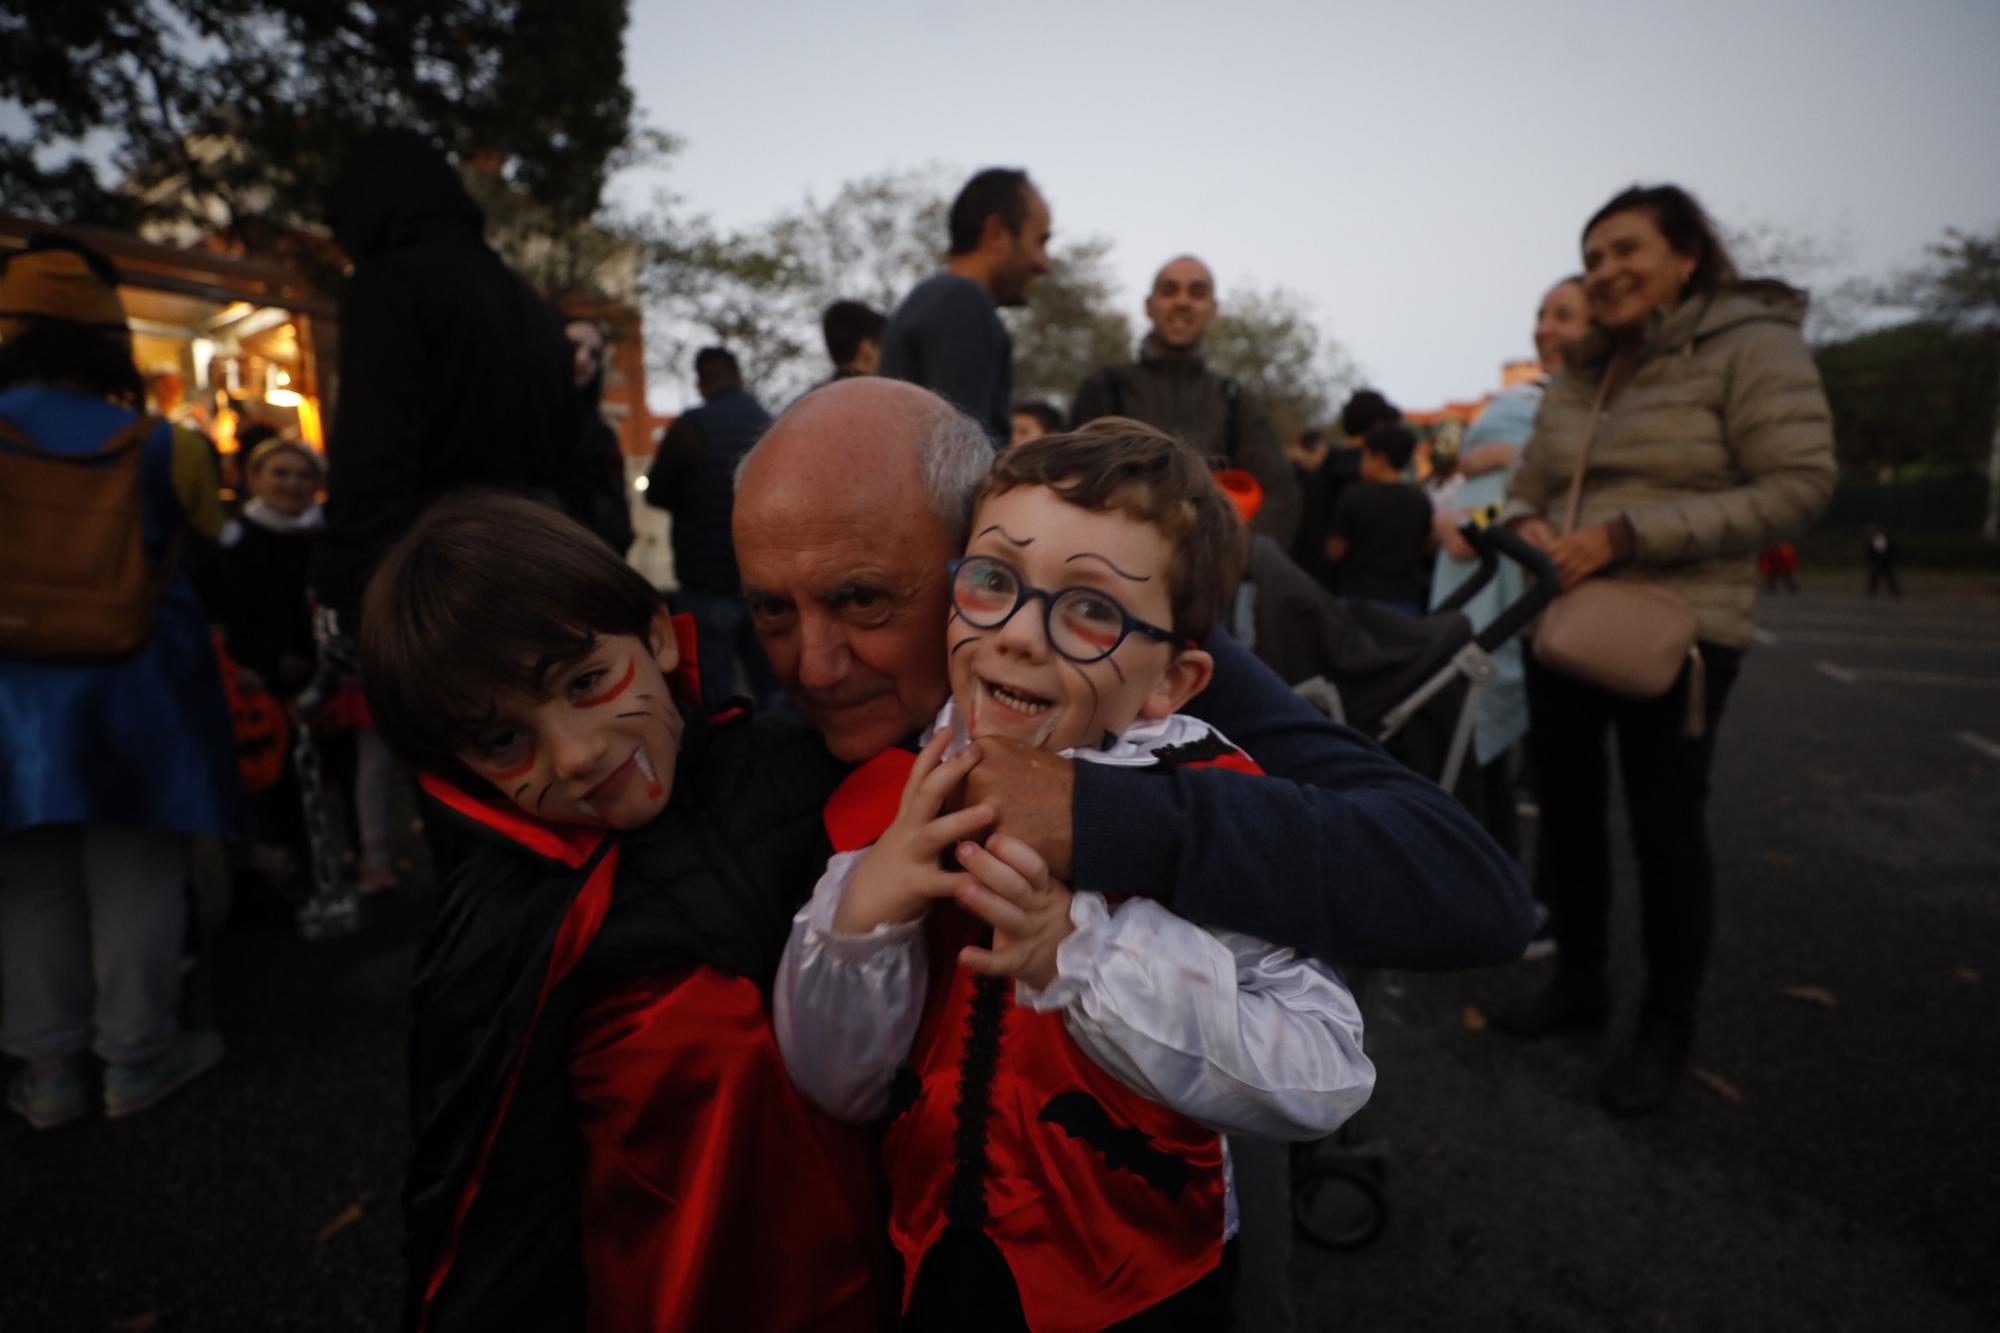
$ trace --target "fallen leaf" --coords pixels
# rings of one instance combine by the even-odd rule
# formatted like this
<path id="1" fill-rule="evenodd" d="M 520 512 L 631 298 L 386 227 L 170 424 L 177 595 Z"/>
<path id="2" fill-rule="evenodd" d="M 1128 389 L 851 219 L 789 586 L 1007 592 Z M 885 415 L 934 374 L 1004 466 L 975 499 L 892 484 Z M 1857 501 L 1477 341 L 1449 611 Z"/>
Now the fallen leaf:
<path id="1" fill-rule="evenodd" d="M 1813 1004 L 1830 1010 L 1838 1007 L 1838 1003 L 1834 995 L 1823 987 L 1812 985 L 1790 985 L 1780 988 L 1779 992 L 1782 996 L 1804 1003 Z"/>
<path id="2" fill-rule="evenodd" d="M 1982 980 L 1982 974 L 1974 968 L 1962 964 L 1956 966 L 1952 969 L 1954 977 L 1958 980 L 1969 985 L 1979 985 Z"/>
<path id="3" fill-rule="evenodd" d="M 1691 1076 L 1716 1095 L 1726 1101 L 1740 1105 L 1746 1102 L 1745 1094 L 1733 1083 L 1715 1072 L 1699 1067 L 1694 1067 L 1689 1070 Z"/>
<path id="4" fill-rule="evenodd" d="M 131 1317 L 111 1321 L 109 1327 L 116 1333 L 144 1333 L 157 1327 L 161 1318 L 157 1311 L 148 1311 Z"/>
<path id="5" fill-rule="evenodd" d="M 333 1237 L 361 1220 L 363 1213 L 362 1205 L 358 1202 L 349 1205 L 321 1228 L 316 1239 L 316 1243 L 323 1244 Z"/>
<path id="6" fill-rule="evenodd" d="M 1466 1005 L 1462 1011 L 1462 1022 L 1465 1032 L 1479 1032 L 1484 1030 L 1489 1026 L 1487 1017 L 1476 1005 Z"/>

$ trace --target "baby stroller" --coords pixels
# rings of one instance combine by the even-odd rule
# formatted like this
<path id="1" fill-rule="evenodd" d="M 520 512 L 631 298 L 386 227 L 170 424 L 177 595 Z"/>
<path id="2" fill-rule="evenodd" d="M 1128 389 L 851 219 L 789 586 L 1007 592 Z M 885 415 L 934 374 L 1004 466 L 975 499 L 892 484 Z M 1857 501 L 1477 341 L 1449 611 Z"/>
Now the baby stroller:
<path id="1" fill-rule="evenodd" d="M 1460 529 L 1478 557 L 1478 568 L 1446 601 L 1421 620 L 1369 604 L 1342 605 L 1265 540 L 1253 543 L 1247 594 L 1236 605 L 1232 628 L 1298 692 L 1330 716 L 1380 740 L 1396 759 L 1449 790 L 1476 815 L 1481 813 L 1477 768 L 1466 763 L 1481 695 L 1497 674 L 1492 654 L 1535 619 L 1560 588 L 1549 557 L 1505 529 L 1469 523 Z M 1385 1145 L 1369 1139 L 1351 1122 L 1331 1137 L 1293 1150 L 1292 1198 L 1295 1223 L 1308 1238 L 1332 1248 L 1358 1248 L 1378 1236 L 1387 1220 Z M 1477 634 L 1460 610 L 1492 581 L 1503 558 L 1519 564 L 1528 577 L 1523 593 Z M 1358 971 L 1347 978 L 1364 1012 L 1370 1008 L 1375 977 Z"/>

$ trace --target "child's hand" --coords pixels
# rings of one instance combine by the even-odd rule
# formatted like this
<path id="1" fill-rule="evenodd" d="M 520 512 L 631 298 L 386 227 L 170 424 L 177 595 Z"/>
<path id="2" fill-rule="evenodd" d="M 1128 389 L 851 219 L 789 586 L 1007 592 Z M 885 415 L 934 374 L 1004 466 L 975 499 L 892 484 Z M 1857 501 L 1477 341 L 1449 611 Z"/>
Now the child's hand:
<path id="1" fill-rule="evenodd" d="M 920 752 L 908 778 L 894 822 L 862 858 L 833 917 L 834 930 L 843 933 L 865 933 L 880 924 L 915 920 L 923 916 L 931 900 L 950 897 L 965 879 L 962 872 L 944 870 L 940 857 L 955 843 L 978 834 L 994 822 L 993 807 L 981 803 L 940 816 L 944 802 L 981 758 L 979 751 L 970 746 L 948 762 L 940 759 L 951 738 L 949 731 L 940 731 Z"/>
<path id="2" fill-rule="evenodd" d="M 1057 978 L 1057 948 L 1074 930 L 1069 913 L 1072 894 L 1067 887 L 1052 879 L 1042 858 L 1026 843 L 1004 834 L 994 834 L 984 848 L 965 842 L 957 848 L 960 862 L 974 879 L 961 885 L 956 896 L 960 905 L 994 927 L 992 950 L 968 947 L 961 951 L 959 962 L 974 973 L 1010 977 L 1042 990 Z"/>

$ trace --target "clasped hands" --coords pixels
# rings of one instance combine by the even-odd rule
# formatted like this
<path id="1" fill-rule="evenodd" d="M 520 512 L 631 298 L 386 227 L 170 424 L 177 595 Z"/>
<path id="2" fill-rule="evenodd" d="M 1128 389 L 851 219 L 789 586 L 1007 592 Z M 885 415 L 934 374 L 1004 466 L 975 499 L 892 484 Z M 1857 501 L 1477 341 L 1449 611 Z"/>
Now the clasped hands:
<path id="1" fill-rule="evenodd" d="M 1067 761 L 1013 742 L 978 740 L 948 761 L 942 756 L 951 736 L 942 730 L 920 751 L 902 793 L 896 817 L 858 864 L 833 919 L 836 931 L 862 934 L 884 923 L 917 921 L 939 899 L 951 899 L 993 928 L 991 948 L 963 948 L 958 962 L 974 973 L 1009 977 L 1043 989 L 1055 980 L 1057 947 L 1072 931 L 1069 889 L 1053 876 L 1052 861 L 1067 873 L 1069 853 L 1069 799 L 1073 781 Z M 944 869 L 943 855 L 953 851 L 961 870 Z M 964 803 L 947 810 L 962 786 Z M 1046 858 L 1030 839 L 1050 853 Z"/>
<path id="2" fill-rule="evenodd" d="M 1565 536 L 1559 536 L 1550 524 L 1541 518 L 1531 517 L 1514 524 L 1514 530 L 1523 540 L 1547 553 L 1555 567 L 1562 590 L 1567 591 L 1615 561 L 1615 553 L 1609 525 L 1597 524 L 1578 529 Z"/>

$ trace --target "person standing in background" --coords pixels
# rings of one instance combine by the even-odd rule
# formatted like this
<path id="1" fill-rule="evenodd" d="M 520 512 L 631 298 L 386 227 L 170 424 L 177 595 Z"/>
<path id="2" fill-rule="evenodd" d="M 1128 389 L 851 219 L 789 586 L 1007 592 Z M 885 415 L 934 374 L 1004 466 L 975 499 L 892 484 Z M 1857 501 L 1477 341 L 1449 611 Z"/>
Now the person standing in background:
<path id="1" fill-rule="evenodd" d="M 1107 415 L 1136 419 L 1188 442 L 1208 458 L 1212 469 L 1235 468 L 1250 472 L 1264 491 L 1252 528 L 1286 548 L 1300 525 L 1298 485 L 1263 406 L 1237 380 L 1209 369 L 1202 351 L 1203 338 L 1219 312 L 1213 274 L 1201 260 L 1186 254 L 1168 261 L 1156 274 L 1144 307 L 1152 328 L 1141 342 L 1136 364 L 1096 370 L 1079 385 L 1071 408 L 1072 428 Z"/>
<path id="2" fill-rule="evenodd" d="M 1464 480 L 1451 507 L 1437 514 L 1434 535 L 1440 549 L 1431 584 L 1431 605 L 1438 605 L 1478 568 L 1474 552 L 1458 529 L 1462 521 L 1495 508 L 1504 500 L 1508 471 L 1530 433 L 1549 377 L 1561 369 L 1563 350 L 1589 330 L 1589 322 L 1581 275 L 1562 278 L 1545 293 L 1538 308 L 1533 336 L 1542 375 L 1532 381 L 1511 386 L 1494 396 L 1461 440 L 1458 471 Z M 1510 640 L 1492 654 L 1498 673 L 1482 696 L 1474 734 L 1474 756 L 1482 771 L 1482 815 L 1486 828 L 1510 855 L 1520 855 L 1520 842 L 1510 752 L 1529 728 L 1521 644 Z M 1521 596 L 1524 575 L 1512 562 L 1502 559 L 1492 581 L 1462 609 L 1476 633 Z"/>
<path id="3" fill-rule="evenodd" d="M 1806 298 L 1781 282 L 1743 280 L 1700 204 L 1678 186 L 1623 190 L 1589 218 L 1580 241 L 1593 329 L 1564 351 L 1510 484 L 1502 519 L 1549 555 L 1566 591 L 1596 576 L 1664 590 L 1684 600 L 1698 622 L 1697 641 L 1674 683 L 1657 698 L 1631 698 L 1527 657 L 1535 790 L 1541 809 L 1539 884 L 1549 898 L 1557 943 L 1555 974 L 1541 988 L 1492 1013 L 1493 1028 L 1522 1037 L 1603 1026 L 1610 1011 L 1608 915 L 1613 887 L 1606 745 L 1613 732 L 1638 868 L 1646 972 L 1638 1025 L 1602 1073 L 1598 1098 L 1614 1114 L 1637 1114 L 1667 1105 L 1689 1060 L 1698 998 L 1714 930 L 1716 885 L 1706 817 L 1715 735 L 1752 634 L 1757 551 L 1802 531 L 1824 509 L 1837 477 L 1830 412 L 1813 356 L 1801 333 Z"/>
<path id="4" fill-rule="evenodd" d="M 114 266 L 101 254 L 58 234 L 39 234 L 0 271 L 0 754 L 0 1049 L 24 1066 L 6 1085 L 6 1104 L 38 1130 L 83 1118 L 92 1108 L 87 1053 L 103 1060 L 102 1108 L 109 1119 L 140 1113 L 214 1066 L 225 1052 L 221 1035 L 178 1025 L 191 835 L 233 833 L 241 804 L 231 727 L 208 622 L 180 556 L 192 539 L 215 539 L 223 526 L 212 448 L 202 438 L 137 414 L 144 397 Z M 104 576 L 130 561 L 133 578 L 116 586 Z M 129 485 L 130 509 L 111 503 L 118 485 Z M 57 507 L 50 491 L 81 492 Z"/>
<path id="5" fill-rule="evenodd" d="M 888 321 L 880 311 L 858 301 L 842 300 L 831 303 L 822 315 L 822 330 L 826 349 L 834 367 L 834 373 L 827 383 L 854 377 L 878 374 L 881 351 L 881 344 Z"/>
<path id="6" fill-rule="evenodd" d="M 1013 411 L 1011 444 L 1019 445 L 1063 429 L 1063 419 L 1060 412 L 1047 402 L 1032 400 L 1016 404 Z"/>
<path id="7" fill-rule="evenodd" d="M 1429 577 L 1426 560 L 1432 543 L 1432 506 L 1423 491 L 1403 480 L 1416 446 L 1414 434 L 1400 425 L 1379 425 L 1368 434 L 1362 446 L 1361 481 L 1343 490 L 1326 542 L 1327 559 L 1339 566 L 1343 598 L 1379 602 L 1413 617 L 1424 613 Z"/>
<path id="8" fill-rule="evenodd" d="M 351 636 L 365 580 L 376 559 L 431 502 L 459 488 L 482 487 L 529 495 L 584 520 L 599 467 L 582 454 L 573 370 L 576 358 L 554 311 L 483 240 L 483 216 L 443 153 L 415 131 L 373 130 L 352 149 L 331 190 L 328 216 L 335 238 L 354 265 L 341 296 L 339 390 L 327 450 L 326 530 L 315 554 L 312 592 L 343 638 Z M 342 646 L 335 656 L 351 660 L 352 648 Z"/>
<path id="9" fill-rule="evenodd" d="M 696 353 L 695 370 L 702 405 L 679 416 L 666 431 L 648 475 L 647 503 L 673 513 L 671 538 L 678 589 L 673 601 L 695 619 L 702 691 L 709 700 L 719 700 L 738 690 L 737 663 L 741 660 L 746 688 L 760 703 L 776 692 L 777 682 L 752 631 L 744 604 L 730 527 L 736 465 L 771 424 L 771 417 L 744 386 L 740 364 L 728 349 L 710 346 Z"/>
<path id="10" fill-rule="evenodd" d="M 627 494 L 624 456 L 614 429 L 603 417 L 602 401 L 607 360 L 607 338 L 604 326 L 592 318 L 569 319 L 563 329 L 572 349 L 572 376 L 576 391 L 580 459 L 587 470 L 586 511 L 577 517 L 623 558 L 636 539 Z"/>
<path id="11" fill-rule="evenodd" d="M 973 176 L 956 198 L 949 213 L 949 255 L 947 271 L 922 280 L 898 305 L 883 336 L 880 374 L 926 387 L 978 420 L 997 449 L 1011 438 L 1012 386 L 1012 340 L 998 310 L 1025 304 L 1034 281 L 1052 270 L 1047 251 L 1052 226 L 1050 209 L 1023 169 L 989 168 Z"/>
<path id="12" fill-rule="evenodd" d="M 1886 585 L 1891 596 L 1900 599 L 1901 591 L 1896 569 L 1896 548 L 1892 539 L 1879 523 L 1869 522 L 1864 529 L 1864 554 L 1868 567 L 1867 595 L 1873 597 L 1880 585 Z"/>

